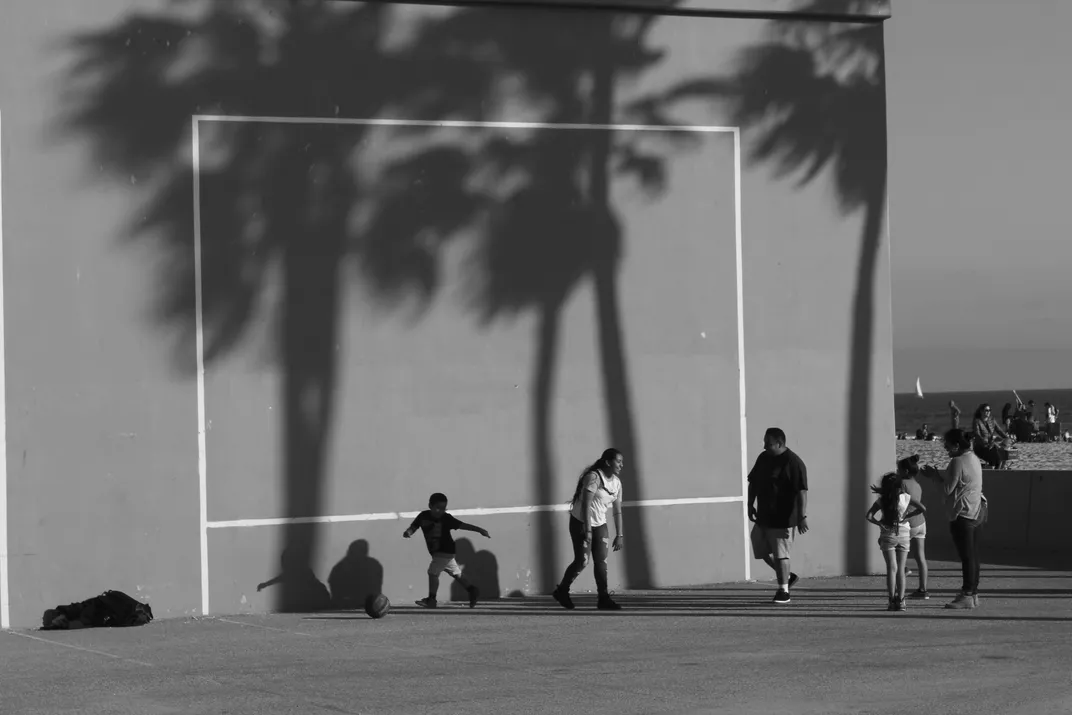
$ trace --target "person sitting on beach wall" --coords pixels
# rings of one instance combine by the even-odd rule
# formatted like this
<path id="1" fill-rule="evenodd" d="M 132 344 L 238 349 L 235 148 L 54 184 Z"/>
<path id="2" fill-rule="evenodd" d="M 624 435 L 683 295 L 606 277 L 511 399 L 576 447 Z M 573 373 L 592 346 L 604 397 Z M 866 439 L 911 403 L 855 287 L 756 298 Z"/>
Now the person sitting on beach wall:
<path id="1" fill-rule="evenodd" d="M 992 416 L 989 404 L 983 403 L 976 410 L 973 421 L 973 450 L 980 460 L 985 462 L 992 468 L 1003 469 L 1010 455 L 1004 445 L 1004 441 L 1008 439 L 1008 435 L 996 423 Z"/>

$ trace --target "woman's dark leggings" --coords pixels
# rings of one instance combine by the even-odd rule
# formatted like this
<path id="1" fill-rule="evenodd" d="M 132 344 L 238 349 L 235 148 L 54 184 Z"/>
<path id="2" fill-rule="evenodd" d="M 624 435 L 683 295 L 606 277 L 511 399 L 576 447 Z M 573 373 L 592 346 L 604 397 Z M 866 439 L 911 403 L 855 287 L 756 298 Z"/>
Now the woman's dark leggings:
<path id="1" fill-rule="evenodd" d="M 569 529 L 574 555 L 574 561 L 566 568 L 560 587 L 563 591 L 568 592 L 571 585 L 588 564 L 588 552 L 585 543 L 584 523 L 570 515 Z M 594 573 L 598 594 L 605 597 L 608 593 L 607 578 L 607 560 L 609 552 L 609 532 L 607 524 L 591 528 L 592 541 L 591 546 L 591 551 L 594 562 L 595 573 Z"/>
<path id="2" fill-rule="evenodd" d="M 959 557 L 962 564 L 963 592 L 970 595 L 975 595 L 978 591 L 980 576 L 980 562 L 978 554 L 979 523 L 975 520 L 959 517 L 950 523 L 951 535 Z"/>

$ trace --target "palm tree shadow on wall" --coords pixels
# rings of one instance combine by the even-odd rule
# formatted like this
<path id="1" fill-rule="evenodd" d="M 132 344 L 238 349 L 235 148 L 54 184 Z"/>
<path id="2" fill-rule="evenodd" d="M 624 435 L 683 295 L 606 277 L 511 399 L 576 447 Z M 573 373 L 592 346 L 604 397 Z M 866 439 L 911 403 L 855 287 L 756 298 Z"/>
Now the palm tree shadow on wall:
<path id="1" fill-rule="evenodd" d="M 843 215 L 864 215 L 851 316 L 850 374 L 847 387 L 845 531 L 843 535 L 844 562 L 849 573 L 868 572 L 867 506 L 871 448 L 870 436 L 876 273 L 883 236 L 887 181 L 885 79 L 883 32 L 880 23 L 818 22 L 803 20 L 770 22 L 767 41 L 744 50 L 733 73 L 723 78 L 684 82 L 663 97 L 664 103 L 699 97 L 728 102 L 736 124 L 742 127 L 752 163 L 770 165 L 778 177 L 795 179 L 801 187 L 825 174 L 831 178 Z M 809 0 L 799 9 L 831 17 L 885 4 L 875 0 Z"/>
<path id="2" fill-rule="evenodd" d="M 343 301 L 351 280 L 386 311 L 408 304 L 427 309 L 440 288 L 443 250 L 456 238 L 476 235 L 478 249 L 470 266 L 471 306 L 484 324 L 529 309 L 537 315 L 537 357 L 532 386 L 533 493 L 541 505 L 561 502 L 573 489 L 555 478 L 551 423 L 561 311 L 578 284 L 590 279 L 593 287 L 609 440 L 639 464 L 617 281 L 624 237 L 609 196 L 612 176 L 633 177 L 655 195 L 665 189 L 667 159 L 681 147 L 672 142 L 552 129 L 443 139 L 429 130 L 400 127 L 388 130 L 388 140 L 408 148 L 386 162 L 373 180 L 355 170 L 376 138 L 369 126 L 211 121 L 199 124 L 202 321 L 206 367 L 260 338 L 279 367 L 284 518 L 324 514 L 323 487 L 334 419 Z M 527 30 L 518 15 L 539 10 L 470 8 L 411 27 L 410 41 L 398 40 L 396 5 L 280 2 L 177 4 L 175 11 L 131 14 L 110 28 L 71 39 L 74 61 L 64 86 L 64 134 L 88 137 L 98 172 L 130 182 L 145 198 L 123 234 L 130 242 L 151 242 L 166 258 L 161 269 L 156 319 L 176 334 L 179 367 L 193 372 L 197 326 L 190 120 L 194 114 L 294 117 L 482 119 L 521 99 L 545 121 L 608 124 L 616 120 L 615 83 L 653 67 L 661 56 L 644 44 L 656 16 L 582 12 L 558 33 Z M 630 514 L 625 582 L 636 589 L 652 585 L 643 514 Z M 316 524 L 289 524 L 284 530 L 282 546 L 303 569 L 315 562 L 319 531 Z M 543 590 L 550 590 L 558 573 L 555 525 L 546 511 L 539 516 L 537 539 Z M 645 478 L 634 471 L 631 498 L 644 499 Z M 301 610 L 285 581 L 277 603 Z"/>

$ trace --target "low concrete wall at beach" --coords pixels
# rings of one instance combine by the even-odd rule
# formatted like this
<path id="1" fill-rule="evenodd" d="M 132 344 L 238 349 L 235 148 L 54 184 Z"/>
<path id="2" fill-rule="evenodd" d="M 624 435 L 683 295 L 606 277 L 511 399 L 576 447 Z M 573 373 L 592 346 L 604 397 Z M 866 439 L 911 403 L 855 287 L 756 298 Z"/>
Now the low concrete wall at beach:
<path id="1" fill-rule="evenodd" d="M 1072 471 L 985 470 L 984 475 L 984 491 L 989 503 L 989 517 L 981 536 L 980 547 L 985 562 L 1030 566 L 1056 565 L 1070 560 L 1070 550 L 1063 527 L 1066 505 L 1072 502 Z M 955 558 L 956 554 L 947 526 L 940 487 L 928 481 L 923 481 L 924 503 L 929 509 L 927 546 L 928 558 Z"/>

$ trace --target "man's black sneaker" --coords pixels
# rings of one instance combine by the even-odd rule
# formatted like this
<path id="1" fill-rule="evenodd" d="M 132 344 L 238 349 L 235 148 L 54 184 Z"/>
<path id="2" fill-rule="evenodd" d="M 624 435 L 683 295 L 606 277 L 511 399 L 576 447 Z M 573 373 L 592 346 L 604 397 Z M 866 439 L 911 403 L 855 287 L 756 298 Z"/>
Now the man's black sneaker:
<path id="1" fill-rule="evenodd" d="M 791 602 L 790 595 L 788 591 L 783 589 L 779 589 L 774 598 L 773 602 L 777 604 L 787 604 Z"/>
<path id="2" fill-rule="evenodd" d="M 470 586 L 468 590 L 469 598 L 469 604 L 470 608 L 474 608 L 477 604 L 479 596 L 479 591 L 476 586 Z"/>
<path id="3" fill-rule="evenodd" d="M 794 584 L 795 585 L 799 578 L 797 574 L 791 572 L 789 576 L 788 586 L 791 588 Z"/>
<path id="4" fill-rule="evenodd" d="M 437 600 L 430 598 L 425 598 L 416 601 L 416 604 L 425 608 L 437 608 Z"/>

